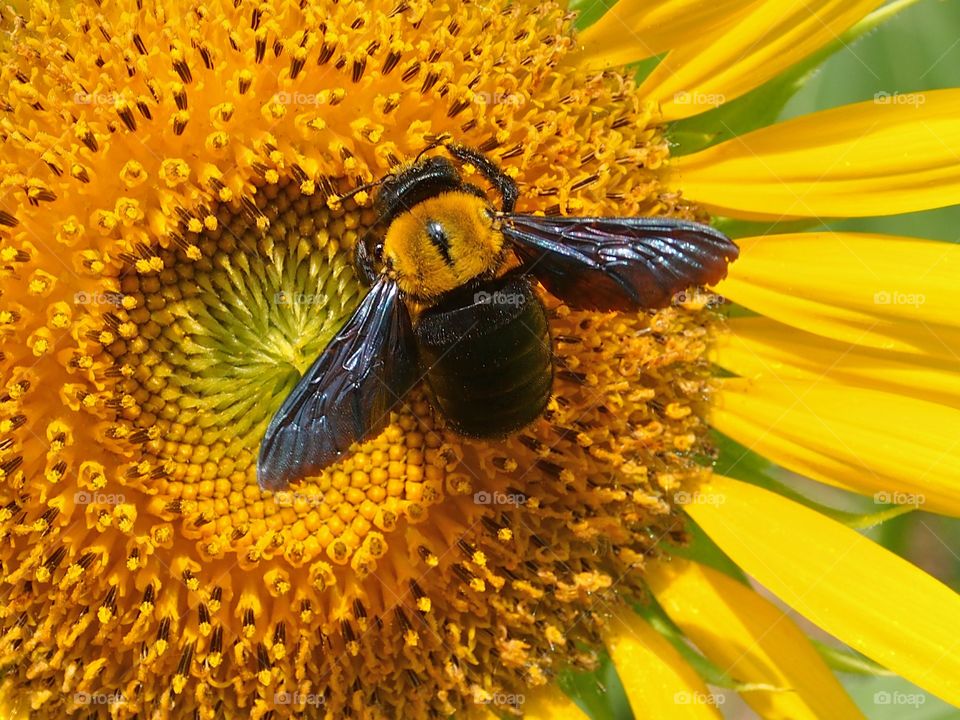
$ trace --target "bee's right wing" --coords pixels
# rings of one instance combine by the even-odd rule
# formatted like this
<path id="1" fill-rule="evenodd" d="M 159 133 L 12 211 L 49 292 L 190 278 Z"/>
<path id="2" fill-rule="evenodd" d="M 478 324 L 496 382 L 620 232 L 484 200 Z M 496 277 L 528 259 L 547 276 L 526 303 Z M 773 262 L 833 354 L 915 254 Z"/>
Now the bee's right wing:
<path id="1" fill-rule="evenodd" d="M 390 411 L 414 383 L 416 376 L 416 347 L 409 314 L 395 281 L 381 274 L 349 319 L 299 381 L 269 423 L 260 448 L 257 466 L 258 485 L 265 490 L 282 490 L 292 481 L 320 471 L 343 455 L 354 442 L 361 442 L 377 434 L 387 425 Z"/>
<path id="2" fill-rule="evenodd" d="M 665 307 L 677 292 L 692 286 L 715 284 L 725 277 L 728 263 L 737 259 L 739 248 L 721 232 L 707 225 L 679 219 L 656 217 L 550 217 L 507 213 L 501 220 L 501 231 L 512 243 L 527 272 L 535 276 L 551 293 L 571 306 L 579 309 L 632 311 Z"/>

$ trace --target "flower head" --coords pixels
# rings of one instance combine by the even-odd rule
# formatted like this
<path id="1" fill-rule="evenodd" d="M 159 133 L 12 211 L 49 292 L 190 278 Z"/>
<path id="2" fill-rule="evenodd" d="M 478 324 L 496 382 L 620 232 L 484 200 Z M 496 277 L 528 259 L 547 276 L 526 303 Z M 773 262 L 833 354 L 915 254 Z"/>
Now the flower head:
<path id="1" fill-rule="evenodd" d="M 74 7 L 62 36 L 51 34 L 57 11 L 38 8 L 10 49 L 22 69 L 7 79 L 13 107 L 5 157 L 9 249 L 3 297 L 10 316 L 5 344 L 7 443 L 7 596 L 19 630 L 7 640 L 10 694 L 51 715 L 78 712 L 94 692 L 122 697 L 128 708 L 212 717 L 218 707 L 284 715 L 316 702 L 337 717 L 369 707 L 383 716 L 445 715 L 542 685 L 562 666 L 589 666 L 601 623 L 596 602 L 638 588 L 635 577 L 661 536 L 680 533 L 670 495 L 703 472 L 692 458 L 704 449 L 704 405 L 710 392 L 705 335 L 710 313 L 675 308 L 639 317 L 598 316 L 550 306 L 558 369 L 554 397 L 543 420 L 506 442 L 467 441 L 444 429 L 421 391 L 410 396 L 384 433 L 339 464 L 278 494 L 259 491 L 253 465 L 266 422 L 363 293 L 350 261 L 352 245 L 375 221 L 364 196 L 341 200 L 344 190 L 376 179 L 444 133 L 485 151 L 522 184 L 524 210 L 550 212 L 695 213 L 658 185 L 666 144 L 632 82 L 620 72 L 584 78 L 564 59 L 573 46 L 569 15 L 552 3 L 498 10 L 468 5 L 454 17 L 431 4 L 296 6 L 282 3 L 257 8 L 197 6 L 184 24 L 164 18 L 172 9 Z"/>
<path id="2" fill-rule="evenodd" d="M 623 0 L 617 14 L 651 54 L 675 48 L 640 87 L 624 66 L 645 52 L 597 43 L 598 31 L 577 34 L 569 10 L 551 1 L 506 6 L 313 2 L 199 3 L 34 4 L 26 18 L 4 9 L 0 183 L 0 517 L 2 702 L 40 717 L 443 717 L 491 708 L 538 717 L 541 689 L 565 669 L 590 669 L 606 644 L 634 702 L 647 694 L 643 682 L 697 694 L 703 687 L 667 641 L 627 607 L 656 599 L 704 654 L 736 665 L 740 646 L 784 619 L 749 588 L 701 564 L 665 558 L 688 541 L 689 516 L 750 571 L 785 595 L 810 591 L 813 619 L 834 633 L 866 636 L 858 648 L 918 682 L 933 649 L 905 653 L 849 618 L 838 621 L 812 589 L 764 572 L 766 552 L 790 544 L 755 523 L 769 512 L 790 528 L 814 527 L 822 541 L 808 569 L 849 538 L 831 522 L 766 490 L 709 475 L 708 418 L 732 437 L 815 479 L 869 492 L 928 491 L 939 511 L 956 511 L 956 490 L 891 471 L 864 479 L 850 445 L 803 443 L 807 417 L 788 395 L 802 390 L 831 429 L 839 424 L 835 394 L 803 385 L 828 363 L 830 380 L 875 408 L 890 400 L 919 422 L 953 418 L 954 408 L 895 394 L 937 395 L 944 354 L 900 322 L 900 305 L 857 305 L 805 265 L 803 244 L 829 256 L 835 236 L 773 237 L 744 243 L 745 256 L 721 292 L 769 318 L 719 319 L 714 295 L 691 290 L 664 310 L 629 315 L 576 312 L 546 295 L 556 370 L 553 397 L 542 419 L 504 441 L 468 440 L 450 431 L 421 388 L 410 393 L 382 433 L 327 469 L 276 494 L 258 489 L 254 462 L 266 425 L 295 383 L 346 320 L 365 291 L 352 266 L 352 247 L 377 223 L 366 187 L 446 135 L 487 154 L 520 184 L 522 211 L 572 215 L 785 216 L 865 214 L 839 170 L 829 190 L 804 181 L 847 136 L 823 135 L 813 119 L 766 130 L 677 159 L 671 158 L 663 123 L 688 115 L 699 97 L 720 105 L 768 79 L 862 17 L 872 3 L 810 11 L 783 37 L 757 36 L 775 5 L 728 3 L 681 23 L 673 2 L 653 20 Z M 852 705 L 807 640 L 786 620 L 783 642 L 800 643 L 809 674 L 800 677 L 776 640 L 742 678 L 768 688 L 798 687 L 796 707 L 809 711 L 813 688 L 849 713 Z M 908 210 L 956 198 L 956 176 L 919 140 L 909 168 L 874 188 Z M 748 51 L 711 85 L 689 43 L 696 32 L 723 33 L 740 22 Z M 956 608 L 956 597 L 919 571 L 911 601 Z M 940 253 L 953 268 L 957 255 L 917 242 L 894 247 L 921 272 Z M 955 313 L 933 282 L 930 318 L 952 338 Z M 913 127 L 896 106 L 857 158 L 889 142 L 888 127 Z M 732 628 L 721 643 L 683 612 L 693 606 Z M 952 143 L 939 121 L 958 101 L 947 91 L 927 118 Z M 864 379 L 858 360 L 895 365 L 882 380 Z M 794 293 L 780 287 L 783 263 L 798 271 Z M 765 712 L 783 702 L 773 691 L 751 697 Z M 844 247 L 867 252 L 877 240 L 843 237 Z M 954 698 L 943 668 L 929 685 Z M 865 443 L 879 430 L 857 415 Z M 739 378 L 718 379 L 712 360 Z M 809 166 L 794 162 L 792 147 L 809 156 Z"/>

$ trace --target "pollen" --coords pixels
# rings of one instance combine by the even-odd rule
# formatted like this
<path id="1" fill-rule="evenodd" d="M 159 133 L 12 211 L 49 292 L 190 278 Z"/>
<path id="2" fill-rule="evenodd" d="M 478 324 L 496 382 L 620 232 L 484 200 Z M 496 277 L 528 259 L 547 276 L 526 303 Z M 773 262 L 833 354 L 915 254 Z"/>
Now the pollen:
<path id="1" fill-rule="evenodd" d="M 698 482 L 709 447 L 704 419 L 712 388 L 706 353 L 714 311 L 692 303 L 629 316 L 576 312 L 544 294 L 555 353 L 555 391 L 544 417 L 509 439 L 485 442 L 461 438 L 449 430 L 421 386 L 395 407 L 383 432 L 320 473 L 273 494 L 256 486 L 256 456 L 269 419 L 366 293 L 351 263 L 355 244 L 378 230 L 371 183 L 396 170 L 437 139 L 448 137 L 483 151 L 519 183 L 521 212 L 676 216 L 704 220 L 703 213 L 658 186 L 669 145 L 630 77 L 612 72 L 583 75 L 566 57 L 576 44 L 571 15 L 554 3 L 520 2 L 501 10 L 465 3 L 456 12 L 421 0 L 381 3 L 207 1 L 185 5 L 124 0 L 110 3 L 32 3 L 25 18 L 2 11 L 0 202 L 0 545 L 0 703 L 12 716 L 150 718 L 439 717 L 463 714 L 550 681 L 561 671 L 593 667 L 608 607 L 641 597 L 644 561 L 660 552 L 658 540 L 685 538 L 673 493 Z"/>

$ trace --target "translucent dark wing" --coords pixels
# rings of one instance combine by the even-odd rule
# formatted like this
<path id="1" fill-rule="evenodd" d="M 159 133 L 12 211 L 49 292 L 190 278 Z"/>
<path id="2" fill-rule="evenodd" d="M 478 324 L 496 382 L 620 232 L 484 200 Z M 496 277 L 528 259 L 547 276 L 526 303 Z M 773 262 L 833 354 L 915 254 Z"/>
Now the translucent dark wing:
<path id="1" fill-rule="evenodd" d="M 390 411 L 412 385 L 416 376 L 415 344 L 409 313 L 393 280 L 381 275 L 351 317 L 300 380 L 270 422 L 260 448 L 257 469 L 258 483 L 262 489 L 277 490 L 285 488 L 291 481 L 320 471 L 346 452 L 353 442 L 368 439 L 386 427 Z"/>
<path id="2" fill-rule="evenodd" d="M 512 243 L 526 270 L 537 278 L 551 293 L 573 307 L 584 309 L 633 311 L 667 306 L 675 294 L 691 286 L 715 284 L 726 276 L 728 263 L 738 258 L 738 247 L 721 232 L 703 224 L 668 218 L 547 217 L 527 215 L 505 215 L 500 229 Z"/>

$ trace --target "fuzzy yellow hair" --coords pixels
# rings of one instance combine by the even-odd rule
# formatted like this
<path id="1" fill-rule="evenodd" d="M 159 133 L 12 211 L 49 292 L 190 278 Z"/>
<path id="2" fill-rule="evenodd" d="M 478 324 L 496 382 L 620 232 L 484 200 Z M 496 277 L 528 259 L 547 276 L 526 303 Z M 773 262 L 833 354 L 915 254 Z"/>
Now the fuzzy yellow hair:
<path id="1" fill-rule="evenodd" d="M 471 279 L 487 271 L 496 269 L 502 256 L 503 237 L 496 228 L 486 199 L 464 192 L 448 192 L 422 202 L 393 220 L 384 239 L 383 257 L 396 274 L 398 284 L 403 292 L 418 299 L 429 300 L 462 285 Z M 429 237 L 428 224 L 432 222 L 438 223 L 443 229 L 448 241 L 446 249 L 442 249 Z"/>

